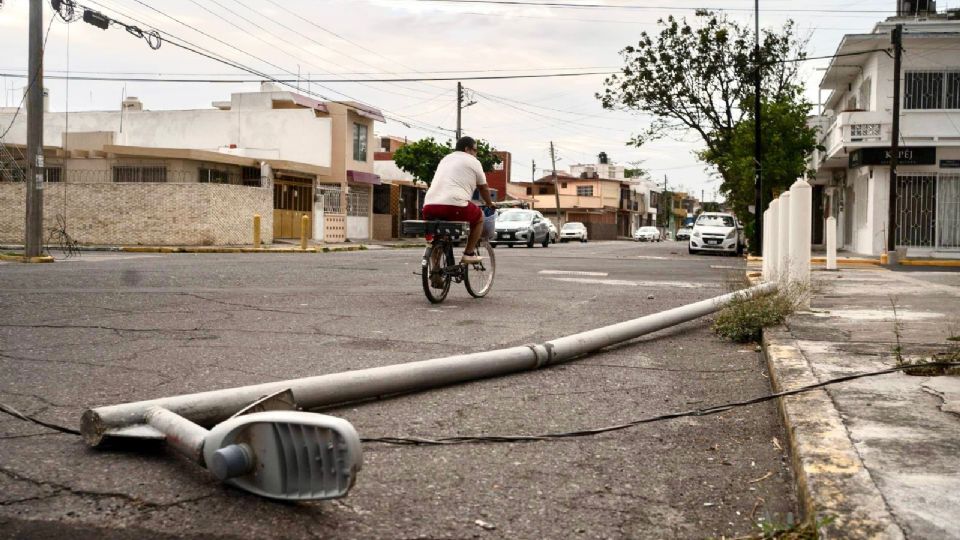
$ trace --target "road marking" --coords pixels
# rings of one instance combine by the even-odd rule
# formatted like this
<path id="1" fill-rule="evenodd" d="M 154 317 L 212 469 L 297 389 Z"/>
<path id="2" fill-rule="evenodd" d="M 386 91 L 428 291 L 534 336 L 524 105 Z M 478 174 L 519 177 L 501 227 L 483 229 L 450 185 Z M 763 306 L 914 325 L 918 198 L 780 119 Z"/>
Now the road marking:
<path id="1" fill-rule="evenodd" d="M 727 265 L 710 265 L 711 270 L 712 269 L 731 269 L 733 270 L 742 269 L 742 267 L 739 267 Z"/>
<path id="2" fill-rule="evenodd" d="M 672 281 L 630 281 L 626 280 L 574 278 L 546 278 L 557 281 L 590 284 L 603 285 L 624 286 L 659 287 L 694 288 L 702 288 L 710 286 L 706 284 L 684 282 Z"/>
<path id="3" fill-rule="evenodd" d="M 609 275 L 605 272 L 573 271 L 553 270 L 541 270 L 538 274 L 555 275 L 566 275 L 589 276 L 593 276 L 604 277 Z"/>
<path id="4" fill-rule="evenodd" d="M 635 256 L 634 258 L 638 259 L 653 260 L 676 260 L 675 258 L 673 259 L 667 257 L 659 256 Z"/>

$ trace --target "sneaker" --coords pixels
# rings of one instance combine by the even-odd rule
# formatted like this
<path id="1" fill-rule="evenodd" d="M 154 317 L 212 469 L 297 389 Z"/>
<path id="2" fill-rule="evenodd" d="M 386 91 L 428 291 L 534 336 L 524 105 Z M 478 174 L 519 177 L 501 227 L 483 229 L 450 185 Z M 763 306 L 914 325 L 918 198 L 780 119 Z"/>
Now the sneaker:
<path id="1" fill-rule="evenodd" d="M 468 264 L 474 264 L 482 262 L 483 258 L 475 254 L 467 255 L 469 254 L 463 254 L 461 258 L 461 263 Z"/>

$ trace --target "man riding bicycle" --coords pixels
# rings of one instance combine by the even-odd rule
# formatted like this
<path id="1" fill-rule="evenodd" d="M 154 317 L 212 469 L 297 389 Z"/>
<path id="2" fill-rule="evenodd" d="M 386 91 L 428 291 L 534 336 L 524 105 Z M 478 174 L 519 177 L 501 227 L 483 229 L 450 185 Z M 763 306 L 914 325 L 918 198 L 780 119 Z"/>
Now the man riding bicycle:
<path id="1" fill-rule="evenodd" d="M 430 186 L 424 197 L 423 218 L 429 220 L 464 221 L 470 224 L 470 232 L 461 262 L 469 264 L 482 262 L 482 258 L 476 255 L 476 248 L 483 231 L 483 214 L 479 208 L 470 201 L 474 191 L 478 191 L 484 203 L 492 208 L 496 205 L 491 198 L 482 166 L 476 157 L 477 153 L 476 140 L 466 136 L 458 139 L 454 152 L 444 157 L 439 164 Z"/>

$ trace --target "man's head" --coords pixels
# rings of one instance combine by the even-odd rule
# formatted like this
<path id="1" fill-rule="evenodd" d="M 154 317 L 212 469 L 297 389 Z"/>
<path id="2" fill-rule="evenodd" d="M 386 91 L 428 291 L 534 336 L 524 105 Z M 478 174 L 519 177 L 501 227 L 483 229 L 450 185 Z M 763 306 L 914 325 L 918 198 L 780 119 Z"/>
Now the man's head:
<path id="1" fill-rule="evenodd" d="M 459 139 L 456 144 L 455 150 L 458 151 L 469 153 L 475 156 L 477 152 L 476 142 L 473 138 L 468 136 L 464 136 Z"/>

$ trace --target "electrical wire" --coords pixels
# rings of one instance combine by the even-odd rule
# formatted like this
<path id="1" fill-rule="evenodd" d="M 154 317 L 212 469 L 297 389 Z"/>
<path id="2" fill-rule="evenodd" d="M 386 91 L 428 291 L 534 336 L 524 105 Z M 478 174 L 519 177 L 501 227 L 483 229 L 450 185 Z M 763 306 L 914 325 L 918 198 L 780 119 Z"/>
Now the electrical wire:
<path id="1" fill-rule="evenodd" d="M 714 7 L 710 6 L 690 7 L 673 6 L 594 4 L 587 4 L 563 2 L 538 2 L 515 0 L 410 0 L 415 2 L 434 3 L 462 4 L 502 5 L 513 6 L 582 9 L 642 10 L 660 10 L 669 9 L 693 11 L 704 10 L 726 12 L 754 12 L 754 8 Z M 784 12 L 837 13 L 866 14 L 892 13 L 896 10 L 857 10 L 822 8 L 764 8 L 763 12 Z"/>
<path id="2" fill-rule="evenodd" d="M 669 413 L 640 419 L 616 425 L 567 432 L 525 435 L 460 436 L 435 438 L 415 437 L 377 437 L 361 438 L 361 442 L 409 446 L 444 446 L 465 444 L 536 442 L 549 441 L 590 436 L 628 429 L 640 425 L 687 417 L 707 416 L 784 397 L 793 396 L 845 382 L 870 377 L 884 375 L 911 369 L 960 367 L 960 362 L 941 361 L 897 366 L 886 369 L 849 375 L 741 401 L 735 401 L 698 409 Z M 30 422 L 59 432 L 76 435 L 82 435 L 77 430 L 48 422 L 26 415 L 7 405 L 0 402 L 0 411 L 24 421 Z"/>
<path id="3" fill-rule="evenodd" d="M 594 75 L 611 75 L 617 72 L 585 72 L 581 73 L 560 73 L 484 76 L 440 77 L 377 79 L 316 79 L 308 78 L 284 79 L 271 77 L 270 81 L 284 83 L 385 83 L 432 81 L 496 80 L 542 78 L 572 77 Z M 73 80 L 103 81 L 179 83 L 244 83 L 261 82 L 263 79 L 202 79 L 192 78 L 184 79 L 132 77 L 76 76 L 74 75 Z M 0 73 L 0 76 L 6 76 L 16 78 L 22 78 L 26 76 L 12 73 Z M 52 79 L 66 79 L 66 76 L 52 76 L 46 77 Z M 407 96 L 417 99 L 421 96 Z"/>
<path id="4" fill-rule="evenodd" d="M 792 396 L 848 381 L 893 373 L 909 369 L 932 367 L 943 368 L 960 366 L 960 362 L 931 362 L 922 364 L 897 366 L 889 369 L 850 375 L 750 399 L 703 408 L 648 417 L 616 425 L 567 432 L 532 435 L 466 436 L 434 438 L 410 437 L 381 437 L 361 438 L 361 442 L 413 446 L 440 446 L 464 444 L 535 442 L 557 440 L 590 436 L 627 429 L 645 424 L 686 417 L 706 416 L 721 413 L 737 408 L 760 403 L 783 397 Z"/>

